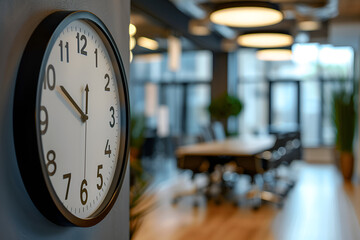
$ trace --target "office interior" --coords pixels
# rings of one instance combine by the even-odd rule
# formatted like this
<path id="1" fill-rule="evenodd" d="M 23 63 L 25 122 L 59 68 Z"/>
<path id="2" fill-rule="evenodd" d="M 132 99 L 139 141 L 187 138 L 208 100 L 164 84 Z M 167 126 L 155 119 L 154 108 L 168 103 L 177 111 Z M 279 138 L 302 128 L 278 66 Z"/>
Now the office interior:
<path id="1" fill-rule="evenodd" d="M 131 103 L 132 125 L 130 151 L 130 234 L 133 240 L 162 239 L 166 240 L 185 239 L 359 239 L 360 196 L 359 177 L 358 104 L 358 87 L 360 68 L 360 3 L 356 0 L 316 0 L 312 1 L 292 0 L 287 1 L 277 0 L 262 2 L 280 8 L 283 18 L 280 22 L 266 26 L 235 26 L 214 23 L 210 16 L 213 10 L 230 1 L 168 0 L 132 0 L 130 20 L 130 72 L 128 81 Z M 259 52 L 270 47 L 247 47 L 239 38 L 249 33 L 288 33 L 292 40 L 279 48 L 290 55 L 276 55 L 277 59 L 263 59 Z M 343 138 L 350 140 L 350 160 L 344 160 L 341 148 L 339 122 L 346 122 L 350 133 Z M 352 101 L 349 112 L 342 112 L 343 119 L 336 120 L 336 97 L 339 92 L 347 94 L 347 102 Z M 237 4 L 258 4 L 258 1 L 236 1 Z M 231 107 L 235 114 L 228 114 Z"/>

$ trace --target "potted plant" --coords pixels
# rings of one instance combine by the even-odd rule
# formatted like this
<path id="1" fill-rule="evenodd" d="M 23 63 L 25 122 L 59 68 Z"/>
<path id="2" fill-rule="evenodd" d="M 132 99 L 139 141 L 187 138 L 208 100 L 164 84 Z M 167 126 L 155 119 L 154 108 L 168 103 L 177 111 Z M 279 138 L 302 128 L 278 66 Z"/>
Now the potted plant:
<path id="1" fill-rule="evenodd" d="M 231 116 L 237 116 L 241 112 L 243 108 L 243 103 L 236 97 L 225 93 L 212 100 L 209 106 L 208 105 L 208 110 L 212 118 L 218 121 L 220 121 L 224 124 L 227 119 Z M 228 131 L 226 134 L 229 135 Z"/>
<path id="2" fill-rule="evenodd" d="M 336 138 L 335 147 L 339 154 L 339 161 L 338 165 L 345 180 L 351 180 L 353 172 L 354 165 L 353 144 L 355 134 L 356 126 L 357 113 L 356 100 L 356 89 L 355 85 L 351 86 L 347 85 L 348 81 L 342 80 L 341 85 L 333 94 L 332 110 L 334 127 L 335 127 Z"/>

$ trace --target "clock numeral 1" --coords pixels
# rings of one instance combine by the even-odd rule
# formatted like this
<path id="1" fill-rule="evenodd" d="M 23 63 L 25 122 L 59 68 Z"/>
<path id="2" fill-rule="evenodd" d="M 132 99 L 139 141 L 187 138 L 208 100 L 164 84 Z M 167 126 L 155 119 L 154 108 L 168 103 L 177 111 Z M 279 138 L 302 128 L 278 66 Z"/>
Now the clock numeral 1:
<path id="1" fill-rule="evenodd" d="M 67 173 L 69 174 L 64 174 L 63 177 L 63 179 L 68 179 L 67 187 L 66 189 L 65 200 L 69 199 L 68 198 L 69 186 L 70 186 L 71 178 L 71 173 Z"/>
<path id="2" fill-rule="evenodd" d="M 51 64 L 49 64 L 47 68 L 46 75 L 46 79 L 44 81 L 44 90 L 46 90 L 48 86 L 49 90 L 54 90 L 55 88 L 56 82 L 56 78 L 55 69 L 53 65 Z"/>
<path id="3" fill-rule="evenodd" d="M 100 178 L 100 184 L 97 184 L 97 189 L 100 190 L 101 190 L 101 189 L 103 185 L 103 178 L 101 173 L 100 172 L 100 171 L 103 167 L 102 163 L 101 165 L 98 165 L 97 174 L 97 178 Z"/>
<path id="4" fill-rule="evenodd" d="M 113 128 L 115 124 L 115 119 L 114 115 L 115 111 L 113 106 L 111 106 L 109 110 L 111 110 L 109 111 L 113 113 L 111 115 L 112 121 L 109 121 L 110 127 Z"/>
<path id="5" fill-rule="evenodd" d="M 105 86 L 105 91 L 110 91 L 109 85 L 110 79 L 109 75 L 107 74 L 105 74 L 104 79 L 107 79 L 107 82 Z"/>
<path id="6" fill-rule="evenodd" d="M 56 172 L 56 170 L 57 166 L 55 161 L 56 157 L 55 151 L 51 150 L 49 151 L 48 152 L 46 156 L 47 161 L 46 165 L 48 173 L 49 176 L 53 176 Z"/>
<path id="7" fill-rule="evenodd" d="M 69 60 L 69 43 L 67 42 L 65 43 L 66 55 L 66 61 L 68 64 Z M 63 61 L 63 42 L 61 39 L 59 44 L 60 48 L 60 60 Z"/>
<path id="8" fill-rule="evenodd" d="M 97 69 L 98 66 L 98 54 L 97 47 L 94 52 L 95 56 L 95 65 Z"/>
<path id="9" fill-rule="evenodd" d="M 83 55 L 87 56 L 87 51 L 85 49 L 87 45 L 87 39 L 85 35 L 81 35 L 81 37 L 79 33 L 78 32 L 76 36 L 77 40 L 77 52 L 82 54 Z M 83 42 L 83 44 L 80 50 L 80 42 Z"/>
<path id="10" fill-rule="evenodd" d="M 106 154 L 104 155 L 108 155 L 109 159 L 111 155 L 111 148 L 110 150 L 109 140 L 107 139 L 106 145 L 104 153 Z"/>
<path id="11" fill-rule="evenodd" d="M 40 115 L 39 119 L 40 121 L 40 125 L 41 135 L 43 135 L 47 132 L 48 126 L 48 114 L 47 110 L 45 106 L 41 106 L 40 109 Z M 45 116 L 45 118 L 43 121 L 41 116 Z M 44 126 L 43 129 L 42 128 L 41 130 L 42 126 Z"/>
<path id="12" fill-rule="evenodd" d="M 86 179 L 84 179 L 81 184 L 80 194 L 80 198 L 82 205 L 85 205 L 87 203 L 88 195 L 87 189 L 85 187 L 87 186 L 87 182 Z"/>

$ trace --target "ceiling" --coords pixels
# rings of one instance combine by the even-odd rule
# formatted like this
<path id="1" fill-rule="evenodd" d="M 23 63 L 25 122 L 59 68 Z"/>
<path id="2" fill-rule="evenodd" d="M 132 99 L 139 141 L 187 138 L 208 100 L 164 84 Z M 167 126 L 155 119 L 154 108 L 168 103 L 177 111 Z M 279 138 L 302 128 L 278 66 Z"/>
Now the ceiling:
<path id="1" fill-rule="evenodd" d="M 236 36 L 245 32 L 257 30 L 267 30 L 286 31 L 296 36 L 301 32 L 298 27 L 298 22 L 305 20 L 317 20 L 321 22 L 321 29 L 316 31 L 308 32 L 305 35 L 312 41 L 326 42 L 328 25 L 330 21 L 360 21 L 360 0 L 273 0 L 270 2 L 279 4 L 285 16 L 284 20 L 280 23 L 271 26 L 259 28 L 231 28 L 210 23 L 208 16 L 212 8 L 219 2 L 225 2 L 229 0 L 150 0 L 131 0 L 131 21 L 137 28 L 137 32 L 135 38 L 142 36 L 155 39 L 159 42 L 159 49 L 156 51 L 166 51 L 167 47 L 167 42 L 166 40 L 169 35 L 174 35 L 182 38 L 182 46 L 184 50 L 203 49 L 214 51 L 231 51 L 238 47 L 235 40 Z M 189 32 L 189 25 L 198 22 L 204 23 L 209 27 L 210 33 L 205 36 L 198 36 L 194 35 Z M 133 50 L 134 54 L 151 53 L 155 52 L 138 46 Z"/>

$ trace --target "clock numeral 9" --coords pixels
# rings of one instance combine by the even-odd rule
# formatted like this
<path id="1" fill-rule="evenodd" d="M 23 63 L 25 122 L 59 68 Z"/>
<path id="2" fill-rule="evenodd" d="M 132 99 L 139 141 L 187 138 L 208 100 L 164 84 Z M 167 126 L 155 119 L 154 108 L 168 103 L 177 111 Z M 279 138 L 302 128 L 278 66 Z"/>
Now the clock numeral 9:
<path id="1" fill-rule="evenodd" d="M 49 64 L 47 68 L 46 75 L 46 80 L 44 80 L 44 90 L 48 89 L 47 88 L 48 86 L 49 90 L 54 90 L 56 84 L 56 80 L 55 69 L 53 65 L 51 64 Z M 52 76 L 51 78 L 49 77 Z"/>
<path id="2" fill-rule="evenodd" d="M 103 178 L 101 173 L 100 172 L 100 171 L 103 167 L 102 163 L 101 165 L 98 165 L 97 174 L 97 178 L 100 178 L 100 184 L 97 184 L 97 189 L 100 190 L 101 190 L 101 189 L 103 185 Z"/>
<path id="3" fill-rule="evenodd" d="M 45 106 L 41 106 L 40 109 L 40 118 L 39 116 L 40 122 L 40 129 L 41 135 L 43 135 L 47 132 L 48 126 L 48 114 L 47 110 Z M 42 120 L 42 116 L 46 117 L 44 118 L 46 119 Z M 42 126 L 44 126 L 43 129 L 42 128 L 41 130 Z"/>
<path id="4" fill-rule="evenodd" d="M 106 154 L 104 155 L 108 155 L 109 159 L 111 155 L 111 148 L 110 150 L 109 140 L 107 139 L 106 145 L 104 153 Z"/>
<path id="5" fill-rule="evenodd" d="M 114 115 L 115 111 L 113 106 L 111 106 L 109 110 L 109 111 L 113 113 L 111 115 L 112 121 L 109 121 L 110 127 L 113 128 L 115 124 L 115 119 Z"/>
<path id="6" fill-rule="evenodd" d="M 107 82 L 104 89 L 106 90 L 104 91 L 110 91 L 109 85 L 110 79 L 110 78 L 108 74 L 105 74 L 104 79 L 108 80 L 107 81 Z"/>
<path id="7" fill-rule="evenodd" d="M 87 203 L 88 195 L 87 189 L 84 187 L 87 186 L 87 182 L 86 179 L 84 179 L 81 184 L 80 194 L 80 198 L 82 205 L 85 205 Z"/>
<path id="8" fill-rule="evenodd" d="M 51 150 L 49 151 L 48 152 L 46 156 L 47 161 L 46 165 L 48 173 L 49 176 L 53 176 L 56 172 L 56 170 L 57 166 L 55 161 L 56 157 L 55 151 Z"/>
<path id="9" fill-rule="evenodd" d="M 69 174 L 65 174 L 63 175 L 63 179 L 66 179 L 67 177 L 68 180 L 66 192 L 65 196 L 65 200 L 69 199 L 68 198 L 69 186 L 70 186 L 71 178 L 71 173 L 67 173 Z"/>
<path id="10" fill-rule="evenodd" d="M 69 60 L 69 43 L 67 42 L 65 43 L 66 55 L 66 61 L 68 64 Z M 61 39 L 59 44 L 60 48 L 60 60 L 63 61 L 63 42 Z"/>
<path id="11" fill-rule="evenodd" d="M 78 32 L 76 37 L 77 39 L 77 52 L 82 54 L 83 55 L 87 56 L 87 51 L 85 49 L 87 45 L 87 39 L 85 35 L 81 35 L 81 37 Z M 82 43 L 82 41 L 84 42 L 80 51 L 80 40 Z"/>

